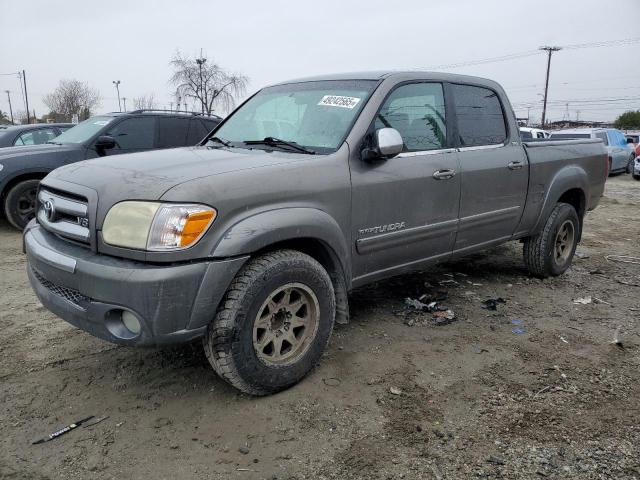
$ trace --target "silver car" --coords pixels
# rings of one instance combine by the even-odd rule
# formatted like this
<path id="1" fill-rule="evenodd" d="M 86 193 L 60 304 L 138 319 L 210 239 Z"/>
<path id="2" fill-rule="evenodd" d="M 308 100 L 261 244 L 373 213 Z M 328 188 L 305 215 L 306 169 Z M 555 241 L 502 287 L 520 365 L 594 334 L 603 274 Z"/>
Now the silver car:
<path id="1" fill-rule="evenodd" d="M 609 173 L 622 173 L 630 171 L 630 166 L 633 162 L 635 155 L 630 152 L 625 135 L 622 131 L 611 128 L 578 128 L 555 131 L 551 133 L 550 139 L 589 138 L 598 138 L 603 141 L 609 156 Z"/>

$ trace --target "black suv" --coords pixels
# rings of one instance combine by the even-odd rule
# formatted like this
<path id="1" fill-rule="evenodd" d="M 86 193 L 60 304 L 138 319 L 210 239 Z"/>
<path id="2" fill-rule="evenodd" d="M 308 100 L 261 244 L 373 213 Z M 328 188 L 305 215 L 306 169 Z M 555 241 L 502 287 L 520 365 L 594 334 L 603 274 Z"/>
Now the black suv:
<path id="1" fill-rule="evenodd" d="M 75 126 L 43 145 L 12 147 L 0 149 L 0 206 L 8 221 L 16 228 L 22 229 L 35 214 L 37 188 L 40 180 L 53 170 L 63 165 L 92 158 L 151 150 L 196 145 L 221 121 L 220 117 L 203 115 L 187 112 L 173 112 L 154 110 L 137 110 L 124 113 L 111 113 L 93 117 Z"/>

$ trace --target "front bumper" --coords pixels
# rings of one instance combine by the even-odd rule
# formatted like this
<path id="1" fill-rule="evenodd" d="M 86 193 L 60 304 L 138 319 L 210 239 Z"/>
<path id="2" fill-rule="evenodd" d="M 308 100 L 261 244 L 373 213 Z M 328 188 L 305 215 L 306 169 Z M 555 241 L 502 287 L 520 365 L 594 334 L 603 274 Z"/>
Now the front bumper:
<path id="1" fill-rule="evenodd" d="M 45 307 L 69 323 L 102 339 L 119 344 L 149 346 L 187 342 L 203 335 L 208 324 L 213 318 L 218 305 L 231 281 L 248 257 L 164 265 L 150 264 L 97 254 L 86 248 L 60 239 L 33 222 L 25 228 L 24 239 L 28 278 L 37 296 Z M 134 314 L 140 324 L 139 334 L 128 330 L 120 319 L 124 311 Z"/>

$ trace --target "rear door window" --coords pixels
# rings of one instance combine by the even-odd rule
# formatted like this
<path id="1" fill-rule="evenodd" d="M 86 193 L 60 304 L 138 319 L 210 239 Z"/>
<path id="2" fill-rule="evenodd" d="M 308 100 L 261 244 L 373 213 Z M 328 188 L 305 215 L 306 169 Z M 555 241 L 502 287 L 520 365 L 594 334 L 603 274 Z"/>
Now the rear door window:
<path id="1" fill-rule="evenodd" d="M 158 118 L 158 129 L 157 148 L 169 148 L 187 146 L 187 134 L 189 129 L 190 119 L 188 118 L 172 117 L 166 118 Z"/>
<path id="2" fill-rule="evenodd" d="M 501 104 L 496 92 L 486 88 L 468 85 L 453 84 L 452 88 L 454 95 L 454 107 L 456 114 L 458 129 L 459 144 L 463 147 L 501 144 L 505 142 L 507 137 L 506 123 Z"/>
<path id="3" fill-rule="evenodd" d="M 200 141 L 211 131 L 206 128 L 204 122 L 199 119 L 192 119 L 190 122 L 189 130 L 187 138 L 187 145 L 196 145 Z"/>
<path id="4" fill-rule="evenodd" d="M 388 97 L 376 117 L 375 124 L 376 129 L 388 127 L 398 130 L 404 142 L 404 151 L 423 151 L 446 148 L 446 126 L 444 96 L 442 84 L 438 83 L 413 83 L 398 87 Z"/>

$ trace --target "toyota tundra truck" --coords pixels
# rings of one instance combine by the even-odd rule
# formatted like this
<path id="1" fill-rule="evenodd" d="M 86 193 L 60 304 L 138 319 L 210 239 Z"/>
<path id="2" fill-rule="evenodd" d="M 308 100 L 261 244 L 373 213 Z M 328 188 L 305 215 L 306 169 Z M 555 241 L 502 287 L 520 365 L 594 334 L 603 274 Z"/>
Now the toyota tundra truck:
<path id="1" fill-rule="evenodd" d="M 523 242 L 524 262 L 531 274 L 541 278 L 560 275 L 569 267 L 582 233 L 584 215 L 598 205 L 608 172 L 608 158 L 601 139 L 521 141 L 515 116 L 504 90 L 494 81 L 468 76 L 421 72 L 372 72 L 318 77 L 285 82 L 260 89 L 217 126 L 199 146 L 93 159 L 58 168 L 43 179 L 37 192 L 38 211 L 23 233 L 29 281 L 44 306 L 69 323 L 107 341 L 126 345 L 153 346 L 201 339 L 213 370 L 237 389 L 256 396 L 278 392 L 298 382 L 318 363 L 336 322 L 348 321 L 348 292 L 367 283 L 414 271 L 514 240 Z"/>

